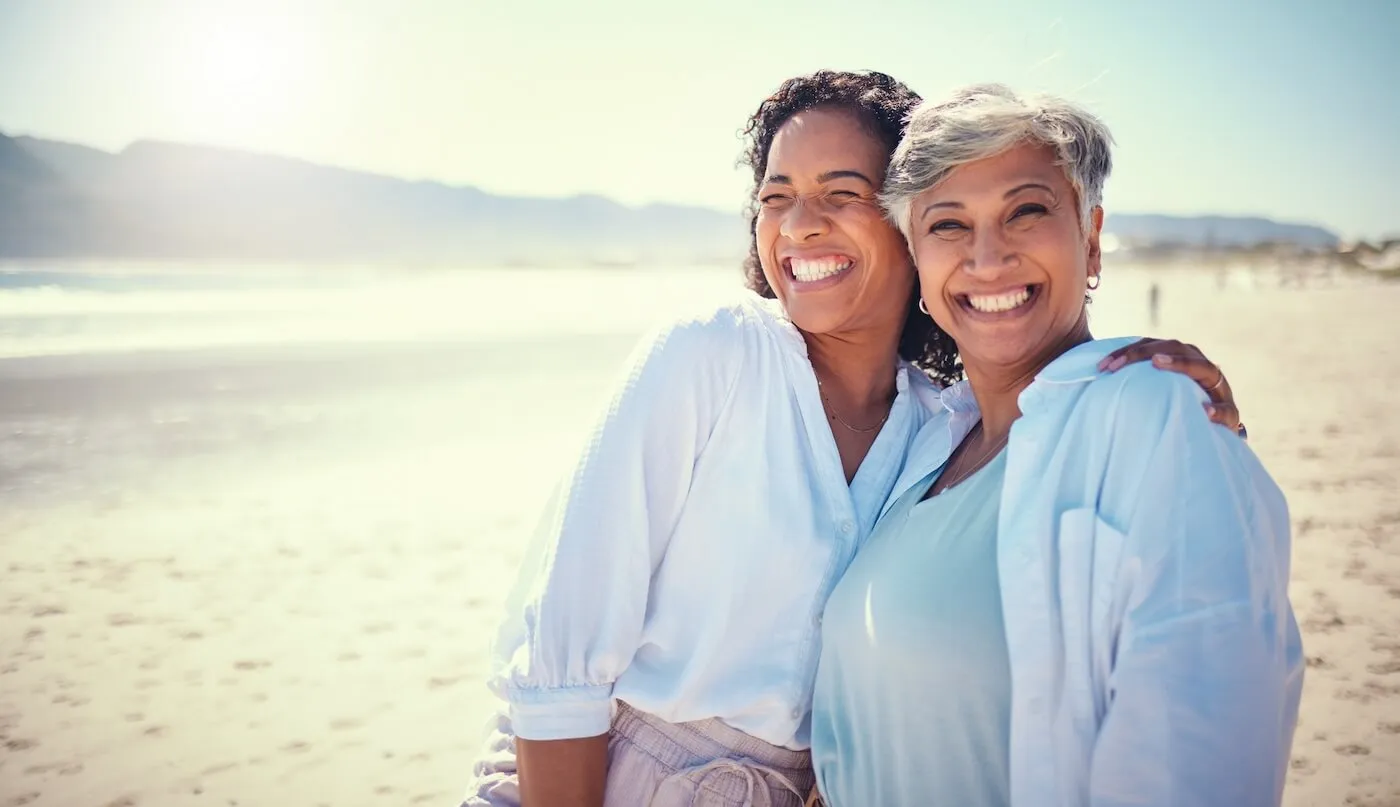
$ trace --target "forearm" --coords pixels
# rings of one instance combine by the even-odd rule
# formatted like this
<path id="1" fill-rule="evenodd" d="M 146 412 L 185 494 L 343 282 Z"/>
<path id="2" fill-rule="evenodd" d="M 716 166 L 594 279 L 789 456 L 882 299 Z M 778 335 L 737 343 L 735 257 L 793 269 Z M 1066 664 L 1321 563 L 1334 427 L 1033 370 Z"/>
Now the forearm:
<path id="1" fill-rule="evenodd" d="M 608 734 L 595 737 L 544 741 L 517 739 L 517 761 L 522 807 L 603 807 L 608 768 Z"/>

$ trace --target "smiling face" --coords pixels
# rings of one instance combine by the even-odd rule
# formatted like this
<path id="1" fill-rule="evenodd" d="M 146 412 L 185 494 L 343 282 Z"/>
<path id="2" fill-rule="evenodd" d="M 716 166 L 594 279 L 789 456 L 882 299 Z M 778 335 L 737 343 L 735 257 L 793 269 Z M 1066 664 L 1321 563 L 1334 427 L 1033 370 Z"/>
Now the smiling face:
<path id="1" fill-rule="evenodd" d="M 1077 195 L 1049 146 L 1020 145 L 993 157 L 957 167 L 941 183 L 915 197 L 910 208 L 912 242 L 924 300 L 934 320 L 954 338 L 970 375 L 980 372 L 1030 377 L 1069 347 L 1089 338 L 1084 300 L 1088 279 L 1101 271 L 1099 241 L 1103 210 L 1095 208 L 1087 233 L 1081 223 Z"/>
<path id="2" fill-rule="evenodd" d="M 900 332 L 915 281 L 904 239 L 886 220 L 876 195 L 889 159 L 888 149 L 851 113 L 839 109 L 815 108 L 794 115 L 778 132 L 769 151 L 766 176 L 758 192 L 760 207 L 756 224 L 757 249 L 765 277 L 795 325 L 812 334 L 842 333 L 866 329 Z"/>

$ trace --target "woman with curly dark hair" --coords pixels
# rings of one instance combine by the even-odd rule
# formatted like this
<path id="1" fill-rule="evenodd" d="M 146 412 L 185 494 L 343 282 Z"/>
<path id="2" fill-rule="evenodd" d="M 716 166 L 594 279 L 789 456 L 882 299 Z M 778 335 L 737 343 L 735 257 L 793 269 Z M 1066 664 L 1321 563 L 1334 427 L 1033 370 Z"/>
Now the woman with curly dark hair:
<path id="1" fill-rule="evenodd" d="M 921 99 L 906 86 L 881 73 L 822 72 L 789 80 L 761 105 L 745 129 L 754 183 L 750 210 L 753 240 L 745 271 L 751 292 L 732 304 L 666 327 L 643 343 L 541 527 L 497 639 L 491 688 L 508 703 L 465 804 L 592 807 L 771 804 L 798 807 L 814 787 L 809 750 L 811 696 L 819 649 L 820 617 L 827 597 L 874 526 L 920 427 L 942 410 L 939 388 L 961 377 L 954 344 L 918 307 L 917 279 L 905 240 L 888 221 L 877 197 L 907 116 Z M 1190 346 L 1154 343 L 1124 360 L 1171 352 L 1177 369 L 1214 381 L 1217 370 Z M 1233 418 L 1233 406 L 1223 399 L 1218 417 Z"/>

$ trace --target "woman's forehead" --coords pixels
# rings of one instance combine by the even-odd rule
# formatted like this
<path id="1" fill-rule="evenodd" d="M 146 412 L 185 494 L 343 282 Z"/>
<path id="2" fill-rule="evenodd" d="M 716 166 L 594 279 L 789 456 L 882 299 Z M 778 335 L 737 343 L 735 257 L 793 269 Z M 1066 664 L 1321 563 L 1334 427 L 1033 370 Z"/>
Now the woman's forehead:
<path id="1" fill-rule="evenodd" d="M 993 156 L 958 166 L 950 171 L 944 179 L 921 195 L 926 197 L 965 193 L 969 191 L 1000 192 L 1006 184 L 1031 183 L 1048 186 L 1055 192 L 1068 187 L 1069 183 L 1053 147 L 1036 144 L 1020 144 Z"/>
<path id="2" fill-rule="evenodd" d="M 855 113 L 837 108 L 816 108 L 796 114 L 780 128 L 770 148 L 768 164 L 770 175 L 794 172 L 805 174 L 823 173 L 834 170 L 850 169 L 881 173 L 888 160 L 889 154 L 877 137 L 872 134 Z"/>

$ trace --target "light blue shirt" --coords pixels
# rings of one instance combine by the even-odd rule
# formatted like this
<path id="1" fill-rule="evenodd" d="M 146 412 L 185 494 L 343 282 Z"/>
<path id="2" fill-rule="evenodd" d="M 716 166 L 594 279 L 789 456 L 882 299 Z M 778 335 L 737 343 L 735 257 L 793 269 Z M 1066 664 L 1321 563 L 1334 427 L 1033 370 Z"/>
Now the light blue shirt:
<path id="1" fill-rule="evenodd" d="M 897 396 L 885 423 L 853 481 L 848 485 L 802 337 L 775 302 L 749 294 L 735 304 L 663 329 L 640 346 L 538 531 L 496 642 L 491 687 L 508 702 L 514 733 L 521 738 L 546 740 L 595 736 L 608 732 L 615 699 L 673 723 L 715 718 L 772 744 L 799 749 L 808 747 L 810 704 L 819 650 L 819 618 L 829 593 L 874 525 L 920 428 L 941 408 L 939 392 L 919 370 L 901 362 L 895 369 Z"/>
<path id="2" fill-rule="evenodd" d="M 1096 362 L 1131 338 L 1088 342 L 1068 351 L 1044 369 L 1018 399 L 1022 415 L 1011 428 L 998 523 L 997 547 L 1000 584 L 1012 683 L 1010 765 L 1012 807 L 1166 807 L 1279 805 L 1304 679 L 1302 645 L 1288 595 L 1290 536 L 1286 500 L 1245 442 L 1205 418 L 1203 391 L 1186 377 L 1135 364 L 1105 376 Z M 941 467 L 980 415 L 969 387 L 965 382 L 943 391 L 945 412 L 922 429 L 890 503 Z"/>
<path id="3" fill-rule="evenodd" d="M 1009 746 L 1011 683 L 997 569 L 997 518 L 1006 456 L 1004 451 L 971 477 L 927 500 L 919 501 L 933 481 L 932 476 L 908 491 L 880 523 L 829 599 L 824 620 L 822 655 L 814 698 L 812 753 L 820 789 L 830 807 L 921 805 L 968 807 L 1006 807 L 1009 803 Z"/>

